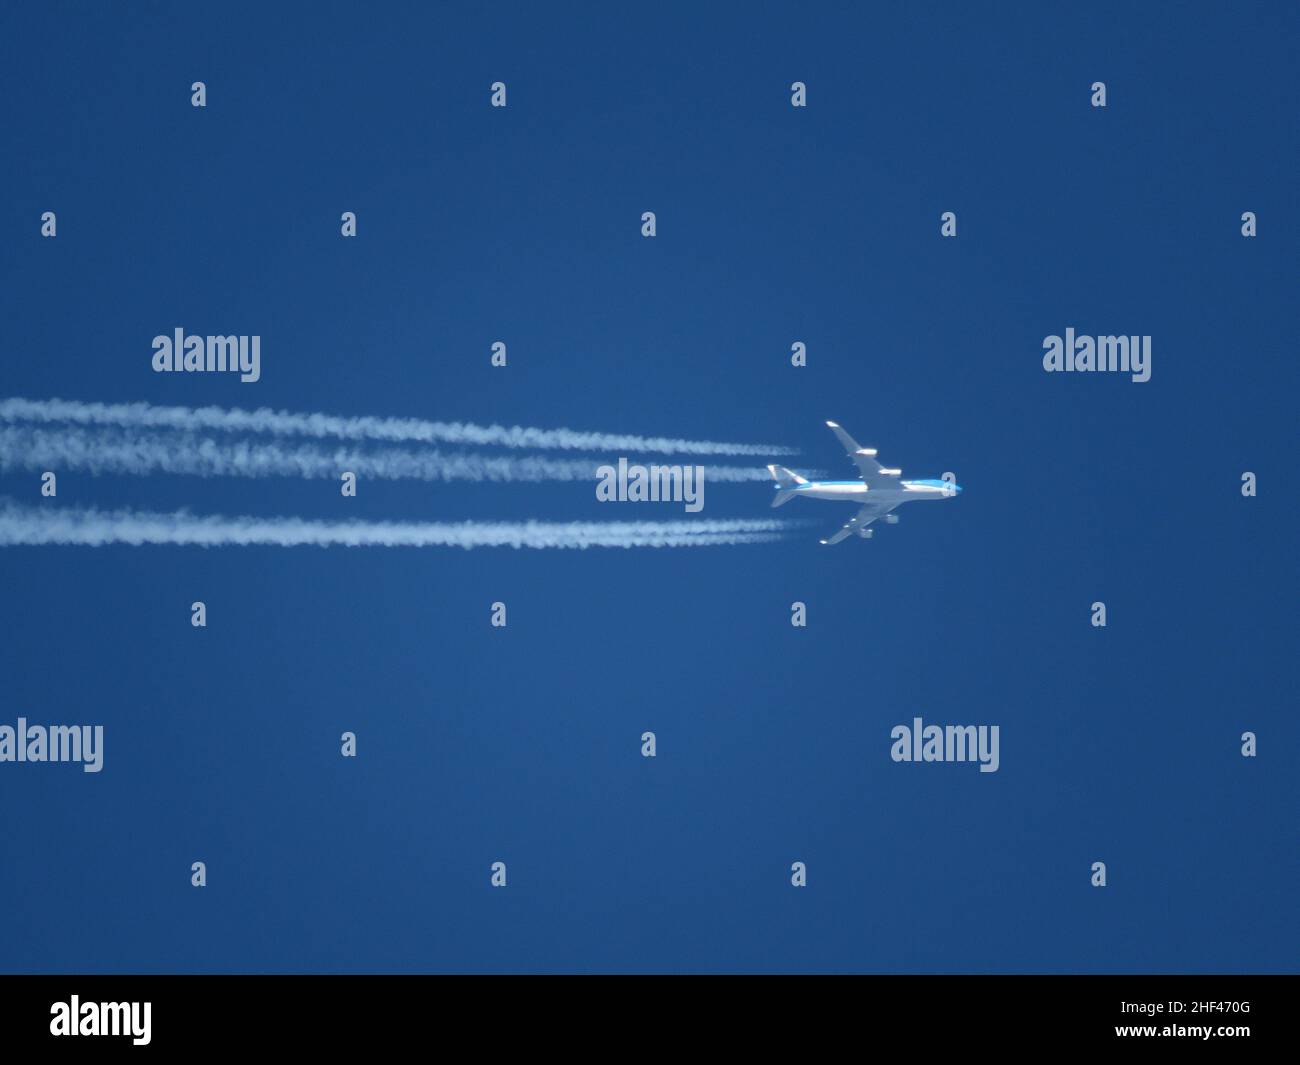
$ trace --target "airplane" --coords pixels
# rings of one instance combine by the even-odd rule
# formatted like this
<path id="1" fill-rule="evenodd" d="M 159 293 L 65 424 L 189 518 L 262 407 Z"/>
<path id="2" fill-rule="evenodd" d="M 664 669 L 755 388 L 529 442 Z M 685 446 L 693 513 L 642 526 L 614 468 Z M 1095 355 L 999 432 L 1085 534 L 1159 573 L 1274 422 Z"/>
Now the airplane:
<path id="1" fill-rule="evenodd" d="M 818 499 L 861 502 L 860 509 L 842 528 L 820 543 L 824 545 L 836 544 L 855 532 L 863 539 L 870 539 L 875 531 L 868 526 L 881 517 L 888 524 L 896 524 L 900 517 L 892 512 L 906 502 L 951 498 L 962 491 L 961 487 L 949 481 L 935 479 L 901 480 L 901 470 L 886 468 L 876 461 L 876 449 L 863 448 L 836 423 L 828 420 L 827 425 L 837 437 L 860 472 L 860 481 L 811 481 L 782 466 L 771 465 L 767 467 L 776 482 L 772 507 L 781 506 L 797 496 Z"/>

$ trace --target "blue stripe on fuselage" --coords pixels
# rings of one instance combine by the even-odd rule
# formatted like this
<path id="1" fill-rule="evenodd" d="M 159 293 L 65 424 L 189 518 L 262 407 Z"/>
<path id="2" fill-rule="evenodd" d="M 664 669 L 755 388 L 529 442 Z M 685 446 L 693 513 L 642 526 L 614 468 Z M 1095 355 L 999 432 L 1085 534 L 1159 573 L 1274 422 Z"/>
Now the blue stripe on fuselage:
<path id="1" fill-rule="evenodd" d="M 939 479 L 917 479 L 898 482 L 903 486 L 912 485 L 943 489 L 947 486 L 955 492 L 961 492 L 961 487 L 957 484 Z M 810 482 L 794 486 L 791 490 L 795 491 L 825 486 L 850 486 L 863 485 L 863 481 L 846 480 L 848 481 L 824 481 Z M 780 489 L 779 485 L 775 488 Z"/>

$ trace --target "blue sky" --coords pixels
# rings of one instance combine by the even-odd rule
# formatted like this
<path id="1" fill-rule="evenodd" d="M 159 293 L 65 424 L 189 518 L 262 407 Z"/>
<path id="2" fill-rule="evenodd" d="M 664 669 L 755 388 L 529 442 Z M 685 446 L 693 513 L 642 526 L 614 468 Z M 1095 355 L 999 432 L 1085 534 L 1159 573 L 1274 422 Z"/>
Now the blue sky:
<path id="1" fill-rule="evenodd" d="M 779 513 L 818 523 L 779 544 L 633 551 L 4 547 L 2 722 L 103 723 L 105 769 L 0 764 L 7 830 L 0 839 L 0 969 L 16 971 L 1294 971 L 1297 954 L 1294 755 L 1295 509 L 1285 478 L 1295 450 L 1294 275 L 1294 16 L 1277 5 L 1150 7 L 763 5 L 224 6 L 9 6 L 0 18 L 0 83 L 5 99 L 0 300 L 6 323 L 1 396 L 277 408 L 778 443 L 838 478 L 853 472 L 822 422 L 832 417 L 909 477 L 957 473 L 963 496 L 830 550 L 815 543 L 847 511 L 801 500 Z M 493 485 L 366 481 L 350 500 L 331 481 L 60 475 L 58 499 L 41 501 L 35 471 L 0 472 L 0 494 L 27 504 L 372 520 L 669 520 L 680 508 L 597 504 L 591 484 Z M 262 380 L 151 373 L 151 338 L 174 329 L 262 336 Z M 919 716 L 929 723 L 1000 725 L 1001 769 L 892 763 L 889 729 Z M 1042 340 L 1065 331 L 1152 335 L 1153 379 L 1043 373 Z M 709 485 L 705 517 L 767 517 L 768 485 Z M 359 758 L 339 757 L 341 731 L 358 733 Z M 488 366 L 492 341 L 509 344 L 507 369 Z M 494 600 L 509 604 L 505 631 L 487 624 Z M 508 862 L 509 887 L 488 886 L 494 860 Z M 939 237 L 941 212 L 957 212 L 958 238 Z M 358 238 L 338 235 L 342 211 L 358 213 Z M 793 600 L 809 604 L 806 630 L 788 624 Z M 643 730 L 657 732 L 659 757 L 639 757 Z M 808 108 L 789 106 L 792 81 L 808 83 Z M 208 603 L 208 628 L 188 624 L 194 599 Z M 208 887 L 189 887 L 193 860 L 208 863 Z M 58 212 L 58 238 L 38 235 L 45 210 Z M 1088 106 L 1093 81 L 1107 82 L 1108 107 Z M 207 82 L 208 107 L 189 106 L 192 81 Z M 487 104 L 495 80 L 508 84 L 508 108 Z M 1259 757 L 1240 757 L 1244 730 L 1258 733 Z M 1092 601 L 1107 602 L 1107 628 L 1088 624 Z M 808 863 L 808 888 L 789 885 L 794 860 Z M 792 342 L 808 344 L 808 367 L 789 366 Z M 1239 494 L 1244 470 L 1259 475 L 1258 498 Z M 1095 860 L 1107 862 L 1108 887 L 1089 886 Z M 645 210 L 657 212 L 658 236 L 639 236 Z"/>

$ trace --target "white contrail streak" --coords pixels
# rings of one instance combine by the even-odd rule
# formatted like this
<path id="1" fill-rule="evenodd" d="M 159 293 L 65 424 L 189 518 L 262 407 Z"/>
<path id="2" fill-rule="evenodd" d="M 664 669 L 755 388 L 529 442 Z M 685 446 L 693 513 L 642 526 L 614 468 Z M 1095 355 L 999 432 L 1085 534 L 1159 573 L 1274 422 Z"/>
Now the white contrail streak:
<path id="1" fill-rule="evenodd" d="M 791 455 L 795 450 L 784 447 L 555 429 L 446 422 L 380 417 L 344 417 L 318 413 L 293 413 L 265 408 L 250 410 L 209 407 L 155 406 L 144 402 L 113 404 L 77 401 L 9 399 L 0 400 L 0 421 L 56 422 L 129 428 L 250 432 L 392 442 L 416 442 L 516 448 L 605 451 L 691 455 L 724 454 L 758 456 Z"/>
<path id="2" fill-rule="evenodd" d="M 22 425 L 0 427 L 0 469 L 81 469 L 96 474 L 150 475 L 155 473 L 202 476 L 337 478 L 345 470 L 363 477 L 433 481 L 508 482 L 595 481 L 597 467 L 611 460 L 519 455 L 489 455 L 424 449 L 332 447 L 306 443 L 195 436 L 188 433 L 136 431 L 112 428 L 45 428 Z M 714 483 L 764 481 L 770 478 L 764 467 L 703 465 L 705 479 Z"/>
<path id="3" fill-rule="evenodd" d="M 800 523 L 768 519 L 748 519 L 650 522 L 488 522 L 426 523 L 342 521 L 318 521 L 293 518 L 195 516 L 185 512 L 163 513 L 18 505 L 9 500 L 0 500 L 0 546 L 68 545 L 95 546 L 113 545 L 291 546 L 486 547 L 586 549 L 592 547 L 620 548 L 717 546 L 772 542 Z"/>

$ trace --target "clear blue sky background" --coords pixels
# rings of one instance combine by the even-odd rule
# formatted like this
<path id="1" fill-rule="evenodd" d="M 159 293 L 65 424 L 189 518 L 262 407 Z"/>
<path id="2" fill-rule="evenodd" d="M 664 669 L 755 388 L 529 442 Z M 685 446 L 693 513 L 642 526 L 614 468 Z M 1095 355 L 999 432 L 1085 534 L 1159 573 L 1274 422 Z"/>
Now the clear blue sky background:
<path id="1" fill-rule="evenodd" d="M 1 719 L 105 724 L 106 769 L 0 765 L 0 969 L 24 971 L 1248 971 L 1296 969 L 1295 501 L 1295 15 L 1284 5 L 706 5 L 221 5 L 8 5 L 0 19 L 2 395 L 286 408 L 788 443 L 806 465 L 853 474 L 822 421 L 833 417 L 911 477 L 956 472 L 965 494 L 831 550 L 815 542 L 846 510 L 794 502 L 820 525 L 779 545 L 631 552 L 11 547 L 0 554 Z M 329 518 L 667 519 L 679 509 L 597 505 L 591 485 L 467 486 L 366 482 L 350 501 L 329 481 L 93 477 L 66 471 L 53 507 L 96 505 Z M 173 329 L 263 336 L 262 382 L 151 373 L 150 340 Z M 1043 373 L 1042 338 L 1069 328 L 1153 336 L 1153 381 Z M 1001 725 L 1001 769 L 891 763 L 889 729 L 912 720 Z M 769 487 L 710 485 L 705 516 L 765 517 Z M 0 494 L 40 504 L 35 473 L 0 477 Z M 508 862 L 509 888 L 489 888 L 489 864 Z M 360 758 L 339 757 L 341 731 L 358 733 Z M 487 365 L 495 339 L 509 344 L 508 370 Z M 339 237 L 342 211 L 358 212 L 359 238 Z M 790 108 L 791 81 L 808 82 L 809 107 Z M 59 237 L 39 238 L 43 210 L 58 212 Z M 496 79 L 509 83 L 507 110 L 487 105 Z M 938 236 L 944 210 L 959 214 L 958 239 Z M 509 603 L 507 630 L 487 624 L 496 599 Z M 189 887 L 193 860 L 208 862 L 209 887 Z M 1092 81 L 1108 83 L 1109 107 L 1088 106 Z M 209 604 L 207 630 L 188 624 L 194 599 Z M 658 733 L 659 758 L 639 757 L 644 729 Z M 1239 495 L 1243 470 L 1259 474 L 1259 498 Z M 790 627 L 791 601 L 808 603 L 808 628 Z M 1242 731 L 1258 732 L 1259 757 L 1240 757 Z M 208 83 L 208 108 L 189 106 L 192 81 Z M 792 861 L 808 863 L 809 887 L 790 887 Z M 788 365 L 793 341 L 808 343 L 808 368 Z M 1094 860 L 1108 863 L 1109 887 L 1089 886 Z M 639 236 L 644 210 L 658 212 L 659 236 Z M 1239 235 L 1244 210 L 1259 214 L 1258 238 Z M 1107 602 L 1108 628 L 1089 625 L 1092 601 Z"/>

